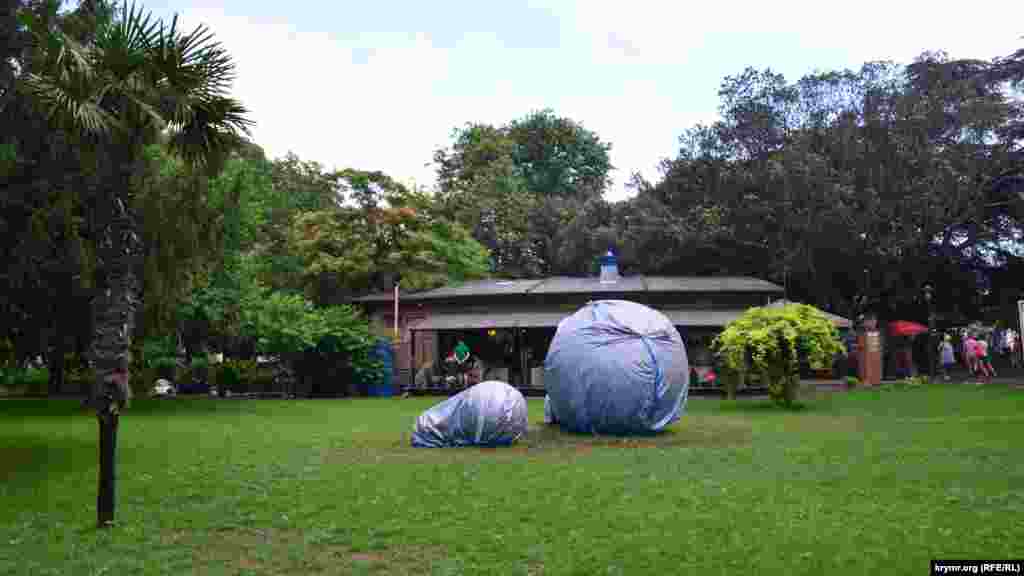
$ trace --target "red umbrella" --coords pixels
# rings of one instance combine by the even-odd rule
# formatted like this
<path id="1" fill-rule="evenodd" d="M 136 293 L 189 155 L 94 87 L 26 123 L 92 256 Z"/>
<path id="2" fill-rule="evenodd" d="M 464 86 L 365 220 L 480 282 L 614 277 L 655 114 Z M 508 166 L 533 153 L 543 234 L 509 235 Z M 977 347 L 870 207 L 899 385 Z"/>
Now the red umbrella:
<path id="1" fill-rule="evenodd" d="M 909 321 L 901 320 L 897 321 L 889 322 L 889 334 L 893 336 L 915 336 L 928 331 L 927 327 L 921 324 Z"/>

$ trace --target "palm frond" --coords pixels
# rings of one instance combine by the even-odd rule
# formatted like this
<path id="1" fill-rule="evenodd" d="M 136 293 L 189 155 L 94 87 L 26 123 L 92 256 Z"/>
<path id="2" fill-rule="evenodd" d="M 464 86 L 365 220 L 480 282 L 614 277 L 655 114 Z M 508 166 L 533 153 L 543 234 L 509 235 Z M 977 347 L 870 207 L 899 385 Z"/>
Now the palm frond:
<path id="1" fill-rule="evenodd" d="M 192 114 L 189 122 L 170 125 L 170 148 L 191 164 L 213 167 L 223 161 L 229 153 L 237 148 L 243 141 L 241 134 L 248 134 L 252 121 L 246 118 L 247 110 L 236 100 L 223 97 L 214 97 L 194 101 L 191 107 Z"/>
<path id="2" fill-rule="evenodd" d="M 105 135 L 118 125 L 118 120 L 100 105 L 100 101 L 88 92 L 87 86 L 82 83 L 80 78 L 60 78 L 71 82 L 61 82 L 51 76 L 44 76 L 33 73 L 24 77 L 23 86 L 26 92 L 49 119 L 53 123 L 73 131 L 82 130 L 91 135 Z"/>
<path id="3" fill-rule="evenodd" d="M 110 28 L 112 34 L 107 36 L 108 40 L 113 39 L 127 51 L 136 52 L 148 50 L 154 41 L 156 33 L 160 26 L 160 21 L 153 18 L 151 13 L 145 12 L 143 7 L 132 2 L 130 8 L 126 0 L 122 4 L 122 17 L 117 21 L 116 25 Z"/>
<path id="4" fill-rule="evenodd" d="M 159 30 L 155 51 L 156 63 L 168 85 L 184 93 L 199 92 L 210 95 L 224 95 L 235 77 L 234 64 L 228 52 L 219 42 L 214 41 L 212 31 L 201 25 L 189 34 L 179 34 L 175 19 L 169 28 Z"/>
<path id="5" fill-rule="evenodd" d="M 146 75 L 149 62 L 149 54 L 156 37 L 156 32 L 160 23 L 133 3 L 130 8 L 124 1 L 121 18 L 117 22 L 103 30 L 96 39 L 96 53 L 101 61 L 97 66 L 109 72 L 111 76 L 120 81 L 141 74 Z"/>
<path id="6" fill-rule="evenodd" d="M 94 75 L 94 71 L 89 49 L 70 37 L 62 34 L 59 38 L 60 47 L 58 50 L 55 64 L 57 68 L 67 70 L 73 70 L 87 81 L 92 79 Z"/>
<path id="7" fill-rule="evenodd" d="M 167 122 L 157 107 L 149 103 L 142 97 L 138 95 L 140 91 L 137 89 L 124 91 L 122 95 L 125 99 L 132 103 L 139 114 L 144 118 L 148 118 L 150 122 L 157 127 L 158 130 L 162 130 L 166 126 Z"/>

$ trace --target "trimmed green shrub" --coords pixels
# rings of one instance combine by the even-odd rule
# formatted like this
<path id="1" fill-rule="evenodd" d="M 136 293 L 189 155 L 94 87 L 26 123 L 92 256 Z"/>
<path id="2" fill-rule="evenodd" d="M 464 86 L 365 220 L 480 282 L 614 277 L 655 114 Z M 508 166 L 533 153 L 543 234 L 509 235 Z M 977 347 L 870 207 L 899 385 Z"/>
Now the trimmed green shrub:
<path id="1" fill-rule="evenodd" d="M 718 371 L 719 378 L 726 393 L 727 399 L 734 399 L 738 388 L 742 385 L 744 374 L 740 371 L 727 368 L 723 366 Z"/>
<path id="2" fill-rule="evenodd" d="M 712 346 L 728 369 L 745 373 L 759 373 L 767 385 L 770 396 L 778 403 L 787 407 L 796 404 L 801 362 L 806 362 L 813 370 L 830 366 L 835 356 L 845 352 L 836 327 L 822 312 L 811 306 L 802 304 L 792 304 L 777 308 L 759 307 L 750 309 L 733 321 L 714 339 Z"/>
<path id="3" fill-rule="evenodd" d="M 8 368 L 0 370 L 0 384 L 10 392 L 32 395 L 44 395 L 48 393 L 49 371 L 46 367 L 40 368 L 30 367 L 25 369 L 19 368 Z"/>

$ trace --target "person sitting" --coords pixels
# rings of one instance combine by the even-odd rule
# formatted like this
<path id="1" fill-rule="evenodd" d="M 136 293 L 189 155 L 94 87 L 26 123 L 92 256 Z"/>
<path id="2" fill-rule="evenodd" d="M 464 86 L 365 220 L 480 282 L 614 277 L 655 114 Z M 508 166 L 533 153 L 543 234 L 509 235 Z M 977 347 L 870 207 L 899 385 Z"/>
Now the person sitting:
<path id="1" fill-rule="evenodd" d="M 433 387 L 435 379 L 437 375 L 434 369 L 434 362 L 426 362 L 417 372 L 414 379 L 414 387 L 418 389 L 424 389 Z"/>
<path id="2" fill-rule="evenodd" d="M 457 343 L 453 351 L 454 356 L 457 363 L 462 364 L 469 360 L 471 353 L 469 348 L 461 338 Z"/>

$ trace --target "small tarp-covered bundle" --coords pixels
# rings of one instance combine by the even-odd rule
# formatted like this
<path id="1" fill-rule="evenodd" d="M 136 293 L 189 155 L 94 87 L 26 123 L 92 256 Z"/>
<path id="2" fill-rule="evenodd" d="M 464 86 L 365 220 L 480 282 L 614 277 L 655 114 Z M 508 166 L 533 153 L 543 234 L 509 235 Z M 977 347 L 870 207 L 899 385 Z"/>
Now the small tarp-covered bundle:
<path id="1" fill-rule="evenodd" d="M 412 437 L 412 447 L 499 446 L 509 446 L 526 433 L 528 420 L 526 400 L 518 390 L 503 382 L 493 380 L 479 383 L 432 407 L 417 418 Z"/>
<path id="2" fill-rule="evenodd" d="M 573 432 L 619 434 L 649 433 L 658 431 L 679 419 L 684 408 L 689 386 L 689 366 L 684 344 L 678 332 L 667 317 L 655 310 L 637 303 L 619 300 L 603 300 L 589 303 L 559 324 L 545 360 L 544 380 L 550 400 L 550 414 L 563 428 Z"/>

